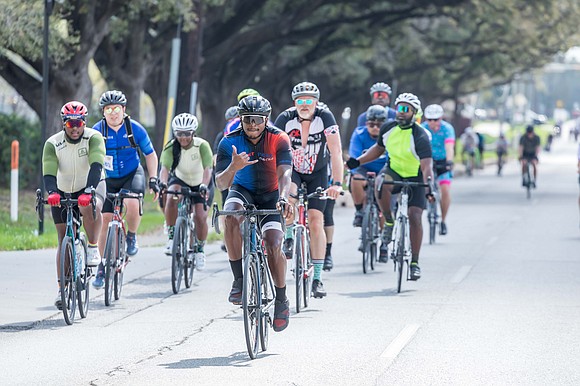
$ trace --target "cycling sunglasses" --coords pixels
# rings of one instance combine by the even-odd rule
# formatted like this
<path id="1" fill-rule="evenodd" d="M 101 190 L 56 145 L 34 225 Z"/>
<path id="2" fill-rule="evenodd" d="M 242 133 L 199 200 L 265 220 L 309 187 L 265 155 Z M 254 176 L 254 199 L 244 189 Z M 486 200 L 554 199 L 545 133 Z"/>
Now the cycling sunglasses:
<path id="1" fill-rule="evenodd" d="M 266 117 L 258 115 L 244 115 L 246 116 L 242 116 L 242 122 L 246 124 L 252 124 L 250 123 L 259 124 L 257 125 L 265 123 L 266 119 Z"/>
<path id="2" fill-rule="evenodd" d="M 366 123 L 368 127 L 372 128 L 374 127 L 378 127 L 380 128 L 384 122 L 380 121 L 367 121 Z"/>
<path id="3" fill-rule="evenodd" d="M 383 98 L 383 99 L 388 97 L 388 93 L 380 91 L 377 91 L 372 94 L 373 98 Z"/>
<path id="4" fill-rule="evenodd" d="M 314 100 L 312 99 L 298 99 L 295 101 L 297 105 L 304 105 L 304 104 L 308 105 L 312 105 L 314 102 Z"/>
<path id="5" fill-rule="evenodd" d="M 85 124 L 84 120 L 78 119 L 70 119 L 66 121 L 65 120 L 64 125 L 65 127 L 70 129 L 75 128 L 80 128 L 84 126 Z"/>
<path id="6" fill-rule="evenodd" d="M 174 133 L 175 137 L 192 137 L 194 133 L 193 131 L 178 131 Z"/>
<path id="7" fill-rule="evenodd" d="M 409 106 L 399 105 L 397 107 L 397 112 L 406 113 L 410 111 L 410 107 Z"/>
<path id="8" fill-rule="evenodd" d="M 427 119 L 427 121 L 434 121 L 432 122 L 436 121 L 439 121 L 440 119 L 441 118 L 437 118 L 435 119 Z"/>
<path id="9" fill-rule="evenodd" d="M 111 107 L 107 107 L 104 109 L 104 113 L 108 115 L 114 113 L 118 113 L 122 111 L 122 107 L 118 106 L 113 107 L 115 108 Z"/>

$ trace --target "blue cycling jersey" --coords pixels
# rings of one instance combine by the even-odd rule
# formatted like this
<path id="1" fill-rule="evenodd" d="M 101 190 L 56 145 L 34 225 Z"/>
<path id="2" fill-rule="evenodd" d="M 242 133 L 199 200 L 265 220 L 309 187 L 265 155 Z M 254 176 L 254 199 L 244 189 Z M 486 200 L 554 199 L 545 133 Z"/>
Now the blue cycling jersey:
<path id="1" fill-rule="evenodd" d="M 366 124 L 366 111 L 365 111 L 359 115 L 357 121 L 357 125 L 358 127 L 367 125 Z M 386 122 L 394 121 L 396 116 L 396 112 L 393 108 L 387 107 L 388 113 Z"/>
<path id="2" fill-rule="evenodd" d="M 366 125 L 355 128 L 351 137 L 349 148 L 349 157 L 357 158 L 363 154 L 372 146 L 377 143 L 377 137 L 372 137 L 369 133 Z M 388 158 L 386 151 L 385 153 L 375 160 L 371 162 L 362 165 L 366 170 L 377 173 L 383 168 Z M 356 173 L 358 168 L 352 171 Z"/>
<path id="3" fill-rule="evenodd" d="M 127 137 L 127 133 L 124 120 L 121 127 L 116 131 L 104 124 L 104 119 L 94 124 L 93 128 L 101 133 L 105 139 L 106 147 L 106 153 L 104 169 L 105 169 L 107 178 L 121 178 L 135 171 L 140 164 L 139 154 L 136 148 L 132 148 L 130 143 Z M 135 142 L 138 147 L 144 155 L 148 155 L 154 152 L 153 146 L 146 130 L 139 122 L 131 119 L 131 126 Z"/>
<path id="4" fill-rule="evenodd" d="M 440 129 L 436 131 L 430 128 L 427 121 L 423 122 L 422 125 L 425 128 L 431 133 L 431 142 L 433 157 L 434 161 L 441 160 L 446 160 L 446 155 L 445 144 L 450 143 L 455 144 L 455 131 L 452 125 L 448 121 L 441 120 L 441 124 Z"/>

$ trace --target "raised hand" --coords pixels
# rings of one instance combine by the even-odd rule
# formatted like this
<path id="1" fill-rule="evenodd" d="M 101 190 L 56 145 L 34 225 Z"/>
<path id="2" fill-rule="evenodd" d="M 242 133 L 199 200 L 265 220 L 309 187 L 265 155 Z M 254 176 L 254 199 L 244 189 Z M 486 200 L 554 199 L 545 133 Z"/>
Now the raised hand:
<path id="1" fill-rule="evenodd" d="M 258 159 L 251 161 L 249 155 L 245 152 L 239 153 L 238 155 L 237 150 L 237 149 L 233 144 L 232 146 L 232 159 L 231 163 L 232 167 L 236 170 L 240 170 L 249 165 L 251 165 L 257 163 Z"/>

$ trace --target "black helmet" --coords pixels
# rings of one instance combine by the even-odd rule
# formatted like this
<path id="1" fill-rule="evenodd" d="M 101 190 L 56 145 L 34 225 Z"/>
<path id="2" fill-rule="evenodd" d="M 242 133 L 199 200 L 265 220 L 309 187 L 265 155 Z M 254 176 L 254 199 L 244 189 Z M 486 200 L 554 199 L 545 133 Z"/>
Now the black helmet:
<path id="1" fill-rule="evenodd" d="M 367 109 L 366 114 L 366 120 L 369 121 L 383 121 L 387 119 L 388 115 L 387 109 L 384 107 L 380 105 L 372 105 Z"/>
<path id="2" fill-rule="evenodd" d="M 99 105 L 101 109 L 108 105 L 113 105 L 118 104 L 124 106 L 127 104 L 127 100 L 125 96 L 121 91 L 115 90 L 111 90 L 103 93 L 99 100 Z"/>
<path id="3" fill-rule="evenodd" d="M 261 96 L 247 96 L 240 100 L 238 107 L 238 112 L 240 116 L 247 115 L 256 115 L 269 116 L 271 112 L 271 105 L 269 101 L 265 98 Z"/>

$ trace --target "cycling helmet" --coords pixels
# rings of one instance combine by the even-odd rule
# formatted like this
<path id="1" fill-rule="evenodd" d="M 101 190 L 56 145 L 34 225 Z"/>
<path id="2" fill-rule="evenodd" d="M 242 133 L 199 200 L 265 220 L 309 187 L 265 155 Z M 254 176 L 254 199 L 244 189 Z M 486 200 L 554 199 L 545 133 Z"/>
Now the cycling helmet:
<path id="1" fill-rule="evenodd" d="M 126 97 L 121 91 L 115 90 L 111 90 L 103 93 L 99 100 L 99 105 L 101 109 L 108 105 L 113 105 L 118 104 L 126 107 L 127 101 Z"/>
<path id="2" fill-rule="evenodd" d="M 329 109 L 327 105 L 323 102 L 319 101 L 317 103 L 317 107 L 322 110 L 327 110 Z"/>
<path id="3" fill-rule="evenodd" d="M 424 111 L 424 115 L 426 119 L 439 119 L 443 117 L 444 111 L 441 105 L 435 104 L 431 104 L 426 107 Z"/>
<path id="4" fill-rule="evenodd" d="M 390 96 L 391 96 L 392 90 L 390 86 L 386 83 L 382 82 L 378 82 L 374 84 L 373 84 L 370 89 L 370 93 L 371 97 L 375 92 L 385 92 Z"/>
<path id="5" fill-rule="evenodd" d="M 248 96 L 239 101 L 238 107 L 238 113 L 240 116 L 247 115 L 256 115 L 269 116 L 271 112 L 271 105 L 269 101 L 265 98 L 261 96 Z"/>
<path id="6" fill-rule="evenodd" d="M 417 96 L 411 93 L 401 93 L 403 94 L 399 94 L 395 101 L 395 105 L 399 105 L 398 104 L 403 102 L 408 104 L 412 106 L 415 110 L 415 112 L 419 110 L 421 107 L 421 103 Z"/>
<path id="7" fill-rule="evenodd" d="M 366 114 L 366 120 L 369 121 L 384 121 L 386 120 L 388 116 L 388 112 L 386 108 L 380 105 L 372 105 L 367 109 Z"/>
<path id="8" fill-rule="evenodd" d="M 310 96 L 319 99 L 320 97 L 320 92 L 318 88 L 314 83 L 308 82 L 301 82 L 294 86 L 293 90 L 291 95 L 293 100 L 295 100 L 299 97 L 304 96 Z"/>
<path id="9" fill-rule="evenodd" d="M 256 90 L 251 88 L 247 88 L 240 91 L 240 92 L 237 97 L 238 102 L 247 96 L 260 96 L 260 93 Z"/>
<path id="10" fill-rule="evenodd" d="M 526 128 L 526 133 L 533 133 L 534 131 L 534 127 L 532 125 L 528 125 Z"/>
<path id="11" fill-rule="evenodd" d="M 173 132 L 186 131 L 192 131 L 195 133 L 198 127 L 198 122 L 197 118 L 193 115 L 188 113 L 181 113 L 173 118 L 172 122 L 172 126 Z"/>
<path id="12" fill-rule="evenodd" d="M 238 107 L 236 106 L 230 106 L 225 112 L 225 117 L 226 121 L 228 121 L 238 116 Z"/>
<path id="13" fill-rule="evenodd" d="M 71 101 L 63 105 L 60 112 L 62 120 L 66 121 L 70 119 L 78 119 L 85 120 L 88 113 L 87 107 L 83 103 L 76 101 Z"/>

